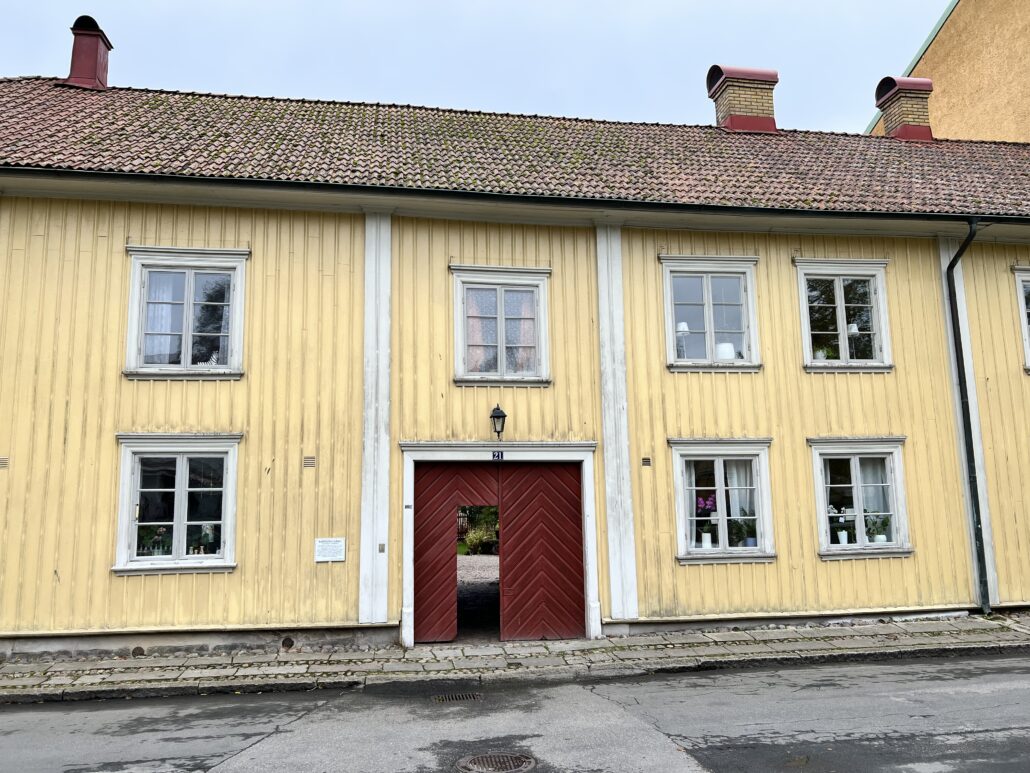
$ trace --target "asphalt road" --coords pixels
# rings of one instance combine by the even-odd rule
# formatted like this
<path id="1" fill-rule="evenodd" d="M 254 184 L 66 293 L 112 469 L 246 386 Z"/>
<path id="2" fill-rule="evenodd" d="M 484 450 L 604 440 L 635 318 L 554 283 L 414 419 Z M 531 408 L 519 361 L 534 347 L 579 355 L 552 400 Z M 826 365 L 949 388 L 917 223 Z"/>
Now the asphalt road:
<path id="1" fill-rule="evenodd" d="M 947 773 L 951 771 L 1030 771 L 1030 657 L 924 660 L 666 676 L 584 685 L 478 687 L 482 700 L 438 704 L 432 696 L 469 690 L 467 685 L 368 688 L 365 692 L 327 692 L 100 702 L 0 707 L 0 771 L 220 771 L 353 771 L 357 773 L 451 771 L 457 759 L 484 750 L 527 752 L 538 760 L 537 771 L 572 773 L 651 771 L 898 771 L 904 773 Z"/>

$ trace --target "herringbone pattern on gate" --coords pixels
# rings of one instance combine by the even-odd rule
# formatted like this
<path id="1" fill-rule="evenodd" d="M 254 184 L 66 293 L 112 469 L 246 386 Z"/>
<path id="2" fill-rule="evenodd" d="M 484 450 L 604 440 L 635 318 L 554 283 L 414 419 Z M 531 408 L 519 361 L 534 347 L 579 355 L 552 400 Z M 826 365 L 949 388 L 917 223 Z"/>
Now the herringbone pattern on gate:
<path id="1" fill-rule="evenodd" d="M 573 463 L 510 463 L 501 466 L 501 501 L 500 505 L 501 547 L 500 575 L 501 587 L 501 636 L 502 640 L 578 638 L 585 635 L 585 614 L 580 465 Z"/>
<path id="2" fill-rule="evenodd" d="M 464 505 L 498 505 L 498 477 L 496 464 L 420 463 L 415 468 L 414 528 L 414 635 L 417 642 L 451 641 L 457 636 L 457 577 L 456 548 L 458 507 Z"/>

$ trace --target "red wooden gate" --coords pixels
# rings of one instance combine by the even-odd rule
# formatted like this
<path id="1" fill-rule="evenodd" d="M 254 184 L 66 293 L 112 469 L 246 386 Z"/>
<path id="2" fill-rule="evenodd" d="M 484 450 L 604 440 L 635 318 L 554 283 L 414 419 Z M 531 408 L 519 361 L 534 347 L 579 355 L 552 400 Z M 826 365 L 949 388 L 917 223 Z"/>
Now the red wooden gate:
<path id="1" fill-rule="evenodd" d="M 584 566 L 582 530 L 580 464 L 576 463 L 513 463 L 501 465 L 501 500 L 500 504 L 501 546 L 500 574 L 501 594 L 501 640 L 581 638 L 585 635 Z"/>
<path id="2" fill-rule="evenodd" d="M 459 506 L 498 506 L 500 537 L 501 640 L 575 638 L 585 636 L 585 617 L 581 485 L 579 463 L 417 463 L 415 467 L 414 530 L 414 633 L 416 642 L 452 641 L 457 635 L 457 576 L 456 555 L 457 515 Z"/>
<path id="3" fill-rule="evenodd" d="M 414 526 L 414 637 L 417 642 L 451 641 L 457 636 L 457 573 L 456 550 L 458 507 L 464 505 L 498 505 L 498 481 L 496 464 L 417 463 L 415 467 Z"/>

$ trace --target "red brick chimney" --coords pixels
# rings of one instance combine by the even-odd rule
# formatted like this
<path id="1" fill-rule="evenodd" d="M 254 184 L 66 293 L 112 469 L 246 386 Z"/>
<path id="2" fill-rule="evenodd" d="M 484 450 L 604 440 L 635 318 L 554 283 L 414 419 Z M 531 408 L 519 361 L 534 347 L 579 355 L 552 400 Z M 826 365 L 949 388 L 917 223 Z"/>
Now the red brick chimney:
<path id="1" fill-rule="evenodd" d="M 68 85 L 91 89 L 102 90 L 107 89 L 108 61 L 108 53 L 113 47 L 106 35 L 92 17 L 84 15 L 76 19 L 71 29 L 74 37 L 69 77 L 62 82 Z"/>
<path id="2" fill-rule="evenodd" d="M 717 125 L 728 130 L 759 132 L 776 132 L 773 98 L 773 90 L 778 80 L 777 71 L 713 65 L 708 72 L 707 79 L 708 96 L 715 102 Z"/>
<path id="3" fill-rule="evenodd" d="M 928 101 L 933 88 L 932 80 L 925 78 L 903 77 L 885 77 L 879 83 L 876 90 L 876 106 L 881 110 L 884 124 L 884 132 L 888 136 L 903 140 L 933 141 L 933 137 L 928 108 Z"/>

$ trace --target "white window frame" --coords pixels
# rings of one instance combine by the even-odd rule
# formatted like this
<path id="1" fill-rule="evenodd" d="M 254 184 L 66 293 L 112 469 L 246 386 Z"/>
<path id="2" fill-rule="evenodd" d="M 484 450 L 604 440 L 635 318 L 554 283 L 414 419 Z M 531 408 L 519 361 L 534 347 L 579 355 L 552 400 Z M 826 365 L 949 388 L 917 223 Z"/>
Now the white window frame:
<path id="1" fill-rule="evenodd" d="M 769 448 L 772 440 L 768 438 L 746 439 L 690 439 L 670 438 L 669 443 L 672 453 L 675 505 L 677 524 L 677 559 L 681 564 L 694 563 L 741 563 L 769 562 L 775 559 L 773 532 L 771 484 L 769 461 Z M 755 484 L 757 528 L 757 546 L 753 548 L 732 547 L 707 549 L 694 547 L 688 533 L 690 514 L 687 499 L 686 461 L 711 458 L 732 459 L 750 458 L 754 460 L 756 473 Z M 723 529 L 724 518 L 720 525 L 720 533 Z M 728 541 L 720 538 L 719 545 Z"/>
<path id="2" fill-rule="evenodd" d="M 126 248 L 131 259 L 131 274 L 125 375 L 131 378 L 158 379 L 239 379 L 243 372 L 243 350 L 245 271 L 250 252 L 246 249 L 217 249 L 158 247 L 131 245 Z M 143 360 L 143 329 L 146 299 L 144 291 L 147 274 L 152 270 L 176 271 L 181 270 L 230 272 L 233 276 L 230 297 L 229 357 L 226 366 L 190 365 L 192 341 L 184 332 L 183 363 L 178 365 L 145 364 Z M 191 293 L 187 287 L 187 301 L 191 303 Z M 184 315 L 184 324 L 188 324 L 188 311 Z"/>
<path id="3" fill-rule="evenodd" d="M 1020 318 L 1020 325 L 1024 350 L 1024 370 L 1030 375 L 1030 325 L 1027 320 L 1028 310 L 1023 286 L 1030 285 L 1030 266 L 1013 266 L 1012 270 L 1015 276 L 1015 280 Z"/>
<path id="4" fill-rule="evenodd" d="M 231 571 L 235 566 L 235 545 L 238 466 L 238 445 L 243 436 L 239 433 L 182 434 L 121 433 L 117 436 L 121 449 L 119 488 L 119 507 L 116 558 L 113 571 L 120 574 L 147 573 Z M 200 455 L 207 454 L 224 456 L 222 532 L 223 546 L 222 556 L 171 558 L 136 557 L 133 550 L 135 542 L 138 465 L 139 456 L 174 455 L 180 454 Z"/>
<path id="5" fill-rule="evenodd" d="M 893 369 L 886 287 L 886 274 L 887 260 L 832 260 L 795 258 L 799 296 L 804 363 L 805 369 L 811 372 L 830 371 L 887 371 Z M 812 345 L 808 302 L 807 279 L 812 278 L 834 278 L 839 288 L 842 277 L 853 278 L 863 278 L 872 280 L 874 331 L 879 348 L 879 356 L 872 360 L 851 360 L 847 358 L 847 346 L 841 349 L 845 359 L 832 361 L 815 360 Z M 838 294 L 837 312 L 839 334 L 846 344 L 847 328 L 844 319 L 842 294 Z"/>
<path id="6" fill-rule="evenodd" d="M 820 550 L 820 556 L 824 559 L 896 556 L 901 557 L 911 555 L 913 551 L 910 542 L 902 452 L 905 437 L 874 437 L 870 438 L 809 438 L 808 443 L 812 449 L 813 475 Z M 890 543 L 875 543 L 866 541 L 864 533 L 864 520 L 856 522 L 856 534 L 861 533 L 862 540 L 859 544 L 843 546 L 831 543 L 827 511 L 826 487 L 824 459 L 828 457 L 863 457 L 887 457 L 890 480 L 896 542 Z M 860 500 L 855 505 L 857 515 L 861 507 L 861 480 L 854 477 L 855 463 L 853 459 L 852 483 Z"/>
<path id="7" fill-rule="evenodd" d="M 452 264 L 450 268 L 454 279 L 453 291 L 455 363 L 455 382 L 461 384 L 502 384 L 547 385 L 551 380 L 550 369 L 548 282 L 552 269 L 544 267 L 480 266 Z M 535 374 L 469 373 L 466 364 L 465 288 L 476 286 L 494 288 L 535 289 L 537 296 L 537 317 L 536 321 L 538 369 Z M 498 364 L 502 366 L 505 354 L 503 325 L 499 325 L 498 336 Z"/>
<path id="8" fill-rule="evenodd" d="M 758 331 L 755 271 L 758 257 L 737 256 L 724 258 L 707 256 L 699 257 L 672 255 L 659 255 L 663 270 L 667 366 L 672 371 L 733 370 L 742 371 L 755 371 L 761 368 Z M 713 276 L 734 275 L 743 277 L 745 337 L 748 344 L 748 359 L 721 361 L 714 358 L 714 329 L 711 296 L 707 289 Z M 706 333 L 712 346 L 712 358 L 698 360 L 679 360 L 676 355 L 676 338 L 673 296 L 673 276 L 686 274 L 705 277 L 706 289 L 705 303 Z"/>

